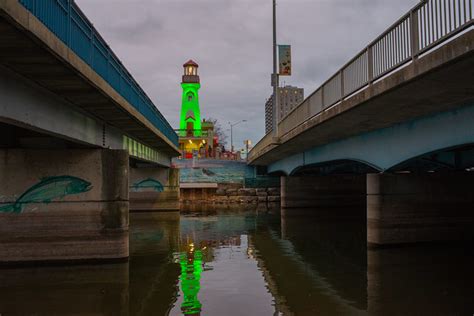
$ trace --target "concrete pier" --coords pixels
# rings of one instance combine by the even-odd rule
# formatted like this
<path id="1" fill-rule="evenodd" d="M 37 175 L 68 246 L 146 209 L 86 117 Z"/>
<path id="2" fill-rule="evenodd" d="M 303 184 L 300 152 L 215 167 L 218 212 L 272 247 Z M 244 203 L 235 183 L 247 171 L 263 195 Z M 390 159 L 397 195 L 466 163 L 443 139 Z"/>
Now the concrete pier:
<path id="1" fill-rule="evenodd" d="M 454 241 L 474 241 L 474 196 L 471 191 L 474 183 L 474 173 L 464 173 L 435 173 L 419 175 L 411 174 L 368 174 L 367 179 L 367 210 L 368 232 L 367 237 L 369 245 L 376 246 L 425 242 Z"/>
<path id="2" fill-rule="evenodd" d="M 82 149 L 34 150 L 0 150 L 0 225 L 0 263 L 47 261 L 70 261 L 123 259 L 129 256 L 128 232 L 129 227 L 128 214 L 129 205 L 128 194 L 128 152 L 120 150 Z"/>
<path id="3" fill-rule="evenodd" d="M 321 215 L 336 216 L 344 215 L 360 217 L 364 216 L 366 201 L 366 175 L 331 175 L 329 176 L 315 176 L 281 177 L 281 194 L 282 214 L 286 216 L 301 215 Z"/>
<path id="4" fill-rule="evenodd" d="M 179 215 L 179 171 L 178 169 L 149 166 L 150 167 L 130 167 L 130 212 L 161 212 L 166 217 Z"/>

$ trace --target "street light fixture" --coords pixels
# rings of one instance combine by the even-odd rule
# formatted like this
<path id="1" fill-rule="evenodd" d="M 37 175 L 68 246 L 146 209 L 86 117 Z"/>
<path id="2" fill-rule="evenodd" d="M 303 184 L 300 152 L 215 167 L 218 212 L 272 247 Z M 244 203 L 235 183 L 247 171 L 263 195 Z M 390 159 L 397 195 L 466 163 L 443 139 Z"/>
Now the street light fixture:
<path id="1" fill-rule="evenodd" d="M 233 127 L 243 122 L 247 122 L 247 120 L 241 120 L 233 123 L 229 122 L 227 123 L 230 125 L 231 137 L 231 150 L 232 154 L 234 152 L 233 139 Z"/>

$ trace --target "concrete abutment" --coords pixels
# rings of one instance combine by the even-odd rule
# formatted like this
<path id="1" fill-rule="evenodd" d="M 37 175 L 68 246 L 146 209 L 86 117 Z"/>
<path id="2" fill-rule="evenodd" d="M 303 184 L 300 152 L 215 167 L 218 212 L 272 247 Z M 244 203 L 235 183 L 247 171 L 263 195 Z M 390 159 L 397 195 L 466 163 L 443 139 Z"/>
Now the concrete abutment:
<path id="1" fill-rule="evenodd" d="M 180 196 L 179 185 L 179 169 L 153 166 L 145 167 L 130 167 L 130 212 L 148 212 L 161 213 L 161 217 L 165 218 L 179 218 L 179 200 Z"/>
<path id="2" fill-rule="evenodd" d="M 129 196 L 128 187 L 129 157 L 127 151 L 121 150 L 81 149 L 33 150 L 11 149 L 2 149 L 0 153 L 0 227 L 0 262 L 5 263 L 47 261 L 75 261 L 92 260 L 103 261 L 129 258 Z"/>

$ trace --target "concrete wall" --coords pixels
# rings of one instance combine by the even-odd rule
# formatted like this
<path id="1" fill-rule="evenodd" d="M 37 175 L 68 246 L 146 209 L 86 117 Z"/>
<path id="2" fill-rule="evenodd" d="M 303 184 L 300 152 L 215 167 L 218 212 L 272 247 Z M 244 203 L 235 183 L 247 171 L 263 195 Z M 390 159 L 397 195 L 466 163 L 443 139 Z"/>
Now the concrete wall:
<path id="1" fill-rule="evenodd" d="M 281 192 L 282 214 L 287 215 L 319 215 L 326 214 L 330 216 L 348 215 L 358 217 L 365 216 L 366 192 L 366 175 L 332 175 L 330 176 L 312 176 L 290 177 L 281 177 Z"/>
<path id="2" fill-rule="evenodd" d="M 144 167 L 138 168 L 132 167 L 130 170 L 130 212 L 179 212 L 179 170 L 175 169 L 155 167 Z"/>
<path id="3" fill-rule="evenodd" d="M 474 173 L 436 173 L 420 175 L 410 174 L 368 174 L 367 179 L 367 201 L 368 243 L 374 245 L 385 245 L 421 242 L 474 240 L 474 195 L 472 189 L 474 182 Z"/>
<path id="4" fill-rule="evenodd" d="M 128 211 L 129 205 L 128 196 L 128 154 L 121 150 L 0 150 L 0 226 L 0 262 L 29 261 L 74 260 L 94 259 L 99 260 L 125 258 L 129 256 L 128 239 Z"/>
<path id="5" fill-rule="evenodd" d="M 247 165 L 247 163 L 243 161 L 222 160 L 210 159 L 201 159 L 197 160 L 187 159 L 174 159 L 173 164 L 180 169 L 180 183 L 243 183 L 245 178 L 255 178 L 255 167 Z"/>

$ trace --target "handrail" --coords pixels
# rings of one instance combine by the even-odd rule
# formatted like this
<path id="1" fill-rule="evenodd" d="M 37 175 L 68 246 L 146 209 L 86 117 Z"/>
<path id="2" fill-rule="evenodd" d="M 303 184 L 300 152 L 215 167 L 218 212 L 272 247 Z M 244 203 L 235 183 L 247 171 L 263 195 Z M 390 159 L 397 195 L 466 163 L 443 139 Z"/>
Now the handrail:
<path id="1" fill-rule="evenodd" d="M 398 69 L 411 61 L 416 60 L 419 56 L 473 25 L 474 5 L 474 0 L 423 0 L 400 18 L 321 85 L 302 102 L 285 116 L 278 124 L 283 125 L 291 125 L 287 128 L 279 128 L 279 131 L 290 131 L 301 123 L 296 118 L 300 112 L 306 120 L 337 104 L 358 91 L 370 85 L 375 81 Z M 262 150 L 261 145 L 268 144 L 267 138 L 270 131 L 252 150 L 249 156 L 250 160 Z M 306 114 L 311 111 L 311 115 Z"/>
<path id="2" fill-rule="evenodd" d="M 20 3 L 36 17 L 53 33 L 71 49 L 139 112 L 164 134 L 174 145 L 178 146 L 178 137 L 171 126 L 119 59 L 73 0 L 19 0 Z"/>

